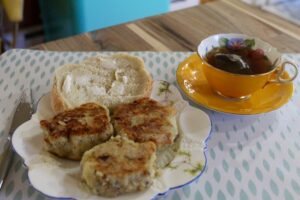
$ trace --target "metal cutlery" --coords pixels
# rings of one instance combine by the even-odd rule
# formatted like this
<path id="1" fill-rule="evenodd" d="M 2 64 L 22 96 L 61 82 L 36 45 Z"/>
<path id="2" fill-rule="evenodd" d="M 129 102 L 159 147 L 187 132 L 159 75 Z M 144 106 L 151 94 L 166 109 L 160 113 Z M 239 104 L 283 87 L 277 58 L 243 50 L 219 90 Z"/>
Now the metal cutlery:
<path id="1" fill-rule="evenodd" d="M 33 107 L 32 102 L 31 91 L 30 89 L 30 94 L 24 90 L 21 95 L 20 100 L 17 106 L 14 114 L 12 120 L 9 133 L 7 139 L 6 137 L 6 142 L 4 146 L 3 151 L 0 155 L 0 191 L 2 187 L 9 170 L 9 168 L 11 164 L 13 156 L 13 151 L 11 139 L 12 135 L 17 128 L 18 127 L 23 123 L 29 120 L 30 119 L 33 112 Z"/>

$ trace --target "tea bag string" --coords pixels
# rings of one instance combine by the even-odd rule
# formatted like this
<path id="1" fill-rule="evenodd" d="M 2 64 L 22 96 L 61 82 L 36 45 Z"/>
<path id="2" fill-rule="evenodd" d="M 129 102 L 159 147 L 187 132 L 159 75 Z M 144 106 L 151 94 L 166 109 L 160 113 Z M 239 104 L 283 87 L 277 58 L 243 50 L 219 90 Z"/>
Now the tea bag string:
<path id="1" fill-rule="evenodd" d="M 247 69 L 250 68 L 248 64 L 244 61 L 243 60 L 241 57 L 241 56 L 234 54 L 230 54 L 218 53 L 214 55 L 217 57 L 223 57 L 223 58 L 225 57 L 231 61 L 234 62 L 239 62 L 241 65 L 243 69 Z"/>

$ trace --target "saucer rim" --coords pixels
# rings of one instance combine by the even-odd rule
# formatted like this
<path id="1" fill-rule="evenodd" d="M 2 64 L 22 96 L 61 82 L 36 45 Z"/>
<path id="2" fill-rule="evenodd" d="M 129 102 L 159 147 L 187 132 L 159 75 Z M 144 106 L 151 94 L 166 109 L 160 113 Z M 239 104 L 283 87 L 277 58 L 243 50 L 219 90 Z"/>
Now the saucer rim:
<path id="1" fill-rule="evenodd" d="M 286 100 L 274 108 L 266 109 L 263 110 L 265 111 L 253 110 L 255 111 L 246 112 L 238 110 L 235 112 L 231 110 L 225 109 L 219 108 L 221 109 L 211 107 L 206 104 L 204 104 L 191 95 L 179 80 L 181 78 L 183 83 L 185 79 L 181 77 L 180 78 L 179 72 L 180 74 L 179 70 L 183 68 L 183 63 L 187 62 L 187 60 L 196 55 L 198 55 L 196 51 L 195 53 L 187 57 L 179 63 L 177 68 L 176 71 L 176 83 L 178 87 L 187 98 L 194 103 L 207 109 L 213 111 L 220 113 L 227 114 L 244 116 L 253 115 L 265 114 L 279 109 L 290 101 L 294 94 L 294 88 L 295 90 L 294 83 L 292 82 L 288 84 L 291 84 L 291 92 L 287 92 L 288 95 L 285 96 L 287 96 Z M 222 97 L 218 97 L 223 101 Z"/>

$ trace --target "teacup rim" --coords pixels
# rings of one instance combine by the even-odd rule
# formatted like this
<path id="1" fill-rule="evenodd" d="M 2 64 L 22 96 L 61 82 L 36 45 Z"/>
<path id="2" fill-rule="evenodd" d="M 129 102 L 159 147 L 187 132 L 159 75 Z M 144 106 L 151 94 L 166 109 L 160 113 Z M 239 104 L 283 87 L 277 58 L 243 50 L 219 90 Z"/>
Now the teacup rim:
<path id="1" fill-rule="evenodd" d="M 246 35 L 248 34 L 230 33 L 221 33 L 217 34 L 211 35 L 203 39 L 199 44 L 197 48 L 197 54 L 201 59 L 201 61 L 211 68 L 212 68 L 218 71 L 226 73 L 232 75 L 236 76 L 251 77 L 264 76 L 272 73 L 277 70 L 278 66 L 279 67 L 282 60 L 281 55 L 277 48 L 272 46 L 272 45 L 265 41 L 257 37 Z M 249 38 L 253 38 L 268 45 L 278 52 L 280 55 L 276 61 L 276 63 L 278 63 L 273 69 L 264 73 L 256 74 L 241 74 L 229 72 L 218 68 L 213 66 L 206 61 L 200 54 L 200 47 L 202 43 L 203 45 L 203 41 L 209 38 L 217 36 L 221 36 L 219 35 L 238 36 L 236 37 L 240 36 Z"/>

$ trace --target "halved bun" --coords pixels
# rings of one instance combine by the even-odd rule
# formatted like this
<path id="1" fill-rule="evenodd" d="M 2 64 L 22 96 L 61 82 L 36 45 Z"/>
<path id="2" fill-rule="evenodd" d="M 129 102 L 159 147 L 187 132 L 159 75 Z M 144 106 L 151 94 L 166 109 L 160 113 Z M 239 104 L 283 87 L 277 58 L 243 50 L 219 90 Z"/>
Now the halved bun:
<path id="1" fill-rule="evenodd" d="M 122 103 L 128 103 L 140 98 L 146 97 L 150 95 L 152 87 L 152 78 L 145 68 L 144 63 L 140 58 L 124 54 L 117 54 L 110 56 L 98 56 L 89 58 L 78 64 L 67 64 L 56 69 L 53 81 L 53 85 L 51 95 L 51 102 L 53 110 L 57 113 L 72 108 L 79 106 L 82 104 L 90 102 L 96 102 L 102 104 L 110 109 Z"/>

